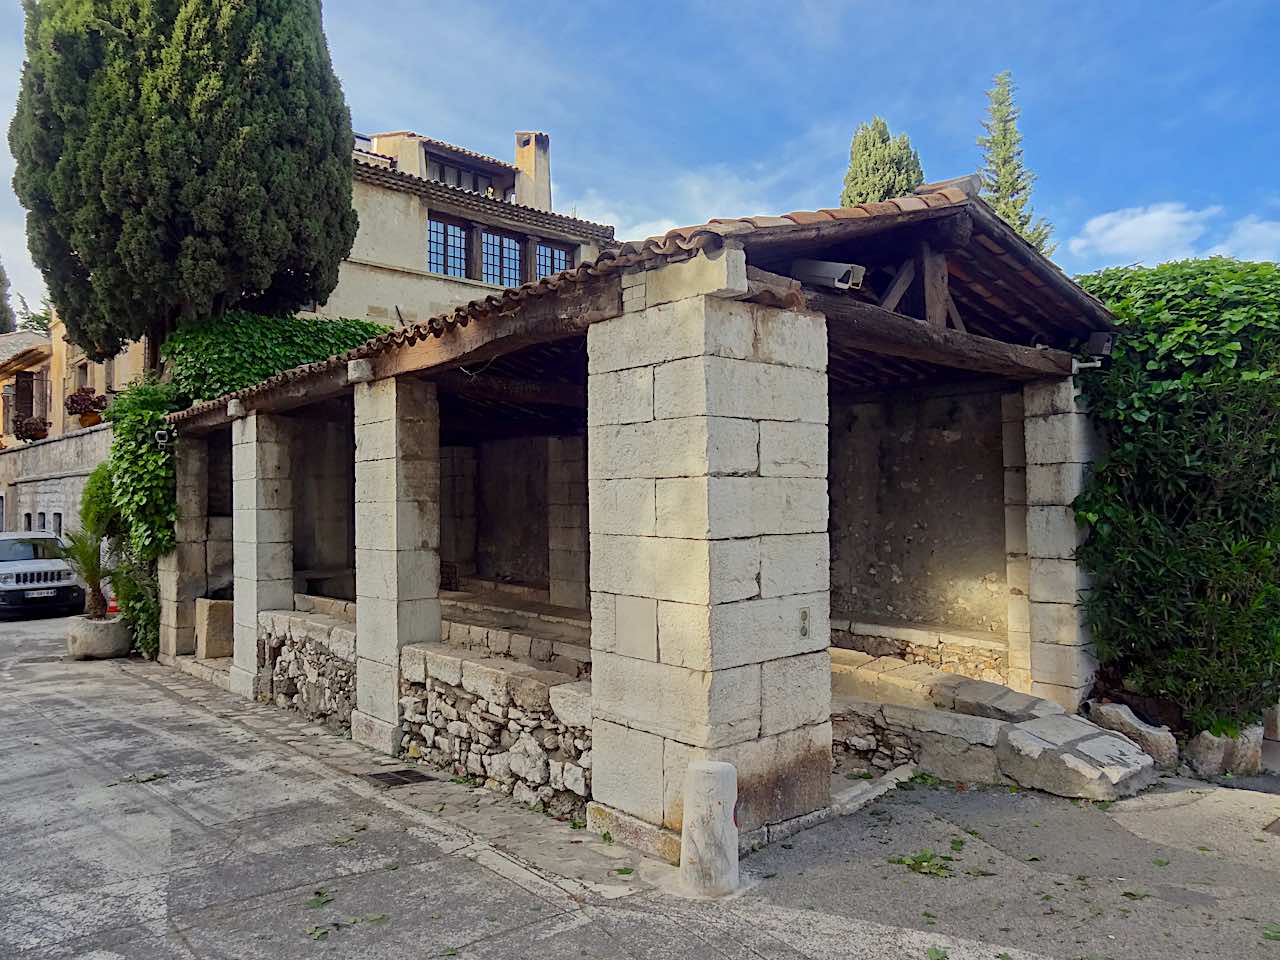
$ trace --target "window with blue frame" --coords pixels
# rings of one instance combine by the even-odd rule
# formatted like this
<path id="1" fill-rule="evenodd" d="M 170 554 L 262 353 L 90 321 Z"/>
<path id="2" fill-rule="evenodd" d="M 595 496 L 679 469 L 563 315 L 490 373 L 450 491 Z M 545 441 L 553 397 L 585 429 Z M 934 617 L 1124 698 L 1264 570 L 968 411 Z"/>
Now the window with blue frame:
<path id="1" fill-rule="evenodd" d="M 428 271 L 455 277 L 465 277 L 467 273 L 467 230 L 465 225 L 449 221 L 432 218 L 428 222 Z"/>
<path id="2" fill-rule="evenodd" d="M 567 248 L 547 243 L 539 242 L 537 246 L 536 267 L 536 277 L 540 279 L 567 270 L 572 264 L 572 255 Z"/>
<path id="3" fill-rule="evenodd" d="M 485 231 L 482 234 L 481 257 L 481 279 L 489 283 L 510 287 L 520 285 L 523 281 L 521 240 L 516 237 Z"/>

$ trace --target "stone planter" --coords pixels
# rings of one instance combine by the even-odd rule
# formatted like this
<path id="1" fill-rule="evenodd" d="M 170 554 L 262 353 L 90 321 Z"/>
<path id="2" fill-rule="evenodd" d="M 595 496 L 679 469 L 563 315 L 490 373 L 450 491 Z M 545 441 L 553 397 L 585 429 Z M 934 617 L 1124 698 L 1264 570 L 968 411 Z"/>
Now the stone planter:
<path id="1" fill-rule="evenodd" d="M 127 656 L 132 648 L 132 636 L 127 625 L 119 616 L 100 620 L 93 620 L 83 616 L 71 618 L 67 632 L 67 656 L 73 660 L 118 658 Z"/>

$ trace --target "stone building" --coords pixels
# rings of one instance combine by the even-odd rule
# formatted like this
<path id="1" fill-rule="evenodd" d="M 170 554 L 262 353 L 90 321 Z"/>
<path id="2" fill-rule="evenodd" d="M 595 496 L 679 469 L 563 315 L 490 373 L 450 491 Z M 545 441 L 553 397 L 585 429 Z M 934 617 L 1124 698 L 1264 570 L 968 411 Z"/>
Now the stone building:
<path id="1" fill-rule="evenodd" d="M 549 135 L 524 131 L 515 133 L 514 162 L 510 163 L 407 131 L 357 137 L 353 153 L 353 204 L 361 223 L 350 255 L 340 266 L 338 284 L 326 303 L 312 305 L 314 315 L 365 319 L 393 326 L 411 324 L 460 304 L 593 260 L 613 239 L 613 228 L 556 213 L 552 210 Z M 74 518 L 85 477 L 109 451 L 109 430 L 101 427 L 82 437 L 83 426 L 64 409 L 68 395 L 84 387 L 107 397 L 139 378 L 154 360 L 155 346 L 142 337 L 107 362 L 93 362 L 65 337 L 65 324 L 55 315 L 39 359 L 27 351 L 22 361 L 34 363 L 20 397 L 6 403 L 5 410 L 20 409 L 49 420 L 49 437 L 36 453 L 7 435 L 0 457 L 0 494 L 9 504 L 0 514 L 0 525 L 19 526 L 27 513 Z M 75 433 L 72 442 L 61 443 L 61 437 Z M 22 331 L 9 338 L 30 337 Z"/>
<path id="2" fill-rule="evenodd" d="M 392 754 L 440 756 L 496 787 L 562 809 L 587 801 L 591 826 L 669 856 L 681 826 L 683 772 L 693 758 L 730 759 L 739 771 L 739 825 L 746 835 L 774 836 L 831 805 L 833 677 L 853 677 L 875 689 L 945 693 L 950 708 L 979 695 L 993 700 L 965 727 L 990 754 L 999 717 L 1034 718 L 1077 708 L 1095 671 L 1079 601 L 1087 579 L 1073 557 L 1079 537 L 1071 505 L 1096 451 L 1077 399 L 1075 348 L 1112 325 L 1110 315 L 967 191 L 951 187 L 882 203 L 776 217 L 718 220 L 610 250 L 576 267 L 399 328 L 352 351 L 178 413 L 179 545 L 162 572 L 162 656 L 232 688 L 350 728 L 353 739 Z M 210 535 L 229 526 L 234 600 L 222 608 L 230 633 L 220 651 L 209 593 L 211 558 L 229 549 Z M 1059 733 L 1076 738 L 1085 722 L 1060 716 Z M 1008 685 L 945 686 L 967 674 Z"/>

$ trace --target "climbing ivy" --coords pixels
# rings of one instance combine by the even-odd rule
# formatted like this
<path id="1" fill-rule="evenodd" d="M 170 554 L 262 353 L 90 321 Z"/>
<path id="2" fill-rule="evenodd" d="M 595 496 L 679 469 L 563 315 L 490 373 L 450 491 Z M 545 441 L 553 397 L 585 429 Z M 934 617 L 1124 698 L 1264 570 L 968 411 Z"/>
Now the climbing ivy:
<path id="1" fill-rule="evenodd" d="M 1117 268 L 1080 278 L 1081 285 L 1104 300 L 1120 319 L 1121 335 L 1110 367 L 1083 375 L 1089 410 L 1110 448 L 1075 505 L 1091 533 L 1079 556 L 1095 578 L 1085 606 L 1100 660 L 1126 689 L 1179 706 L 1190 730 L 1234 731 L 1280 700 L 1280 265 L 1216 258 L 1167 264 L 1154 268 Z"/>
<path id="2" fill-rule="evenodd" d="M 166 374 L 178 394 L 186 401 L 195 403 L 248 387 L 282 371 L 344 352 L 387 331 L 385 327 L 366 321 L 347 319 L 321 319 L 292 316 L 262 316 L 241 311 L 229 311 L 218 318 L 196 327 L 179 331 L 166 341 L 161 352 L 166 364 Z"/>
<path id="3" fill-rule="evenodd" d="M 117 592 L 123 618 L 129 622 L 140 650 L 153 657 L 158 644 L 159 603 L 156 582 L 156 560 L 175 547 L 176 491 L 173 451 L 176 435 L 165 419 L 166 415 L 187 405 L 250 386 L 284 370 L 341 353 L 385 331 L 384 327 L 363 321 L 310 319 L 290 316 L 265 317 L 232 310 L 218 318 L 171 336 L 161 350 L 166 363 L 164 379 L 144 378 L 120 393 L 103 415 L 114 427 L 110 459 L 110 496 L 121 520 Z"/>

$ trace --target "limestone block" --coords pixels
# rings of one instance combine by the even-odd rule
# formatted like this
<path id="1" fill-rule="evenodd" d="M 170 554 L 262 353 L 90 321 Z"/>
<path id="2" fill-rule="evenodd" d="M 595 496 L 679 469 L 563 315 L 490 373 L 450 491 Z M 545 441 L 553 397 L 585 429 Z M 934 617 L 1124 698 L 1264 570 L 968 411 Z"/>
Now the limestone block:
<path id="1" fill-rule="evenodd" d="M 1026 445 L 1026 461 L 1028 465 L 1062 463 L 1086 463 L 1094 461 L 1099 453 L 1099 445 L 1093 428 L 1086 414 L 1060 414 L 1041 417 L 1028 417 L 1024 422 Z"/>
<path id="2" fill-rule="evenodd" d="M 1264 713 L 1264 720 L 1265 738 L 1269 740 L 1280 740 L 1280 706 L 1276 706 L 1271 708 Z"/>
<path id="3" fill-rule="evenodd" d="M 724 245 L 719 248 L 699 251 L 697 255 L 686 260 L 667 263 L 645 274 L 646 303 L 652 305 L 681 300 L 695 296 L 718 297 L 742 297 L 748 294 L 745 251 L 739 246 Z"/>
<path id="4" fill-rule="evenodd" d="M 710 299 L 705 302 L 707 323 L 707 354 L 808 369 L 825 372 L 827 367 L 826 315 L 815 312 L 780 309 L 764 305 L 721 299 Z"/>
<path id="5" fill-rule="evenodd" d="M 499 661 L 511 675 L 508 685 L 511 692 L 511 698 L 516 707 L 530 713 L 544 713 L 551 710 L 549 691 L 560 685 L 572 682 L 574 677 L 560 672 L 549 670 L 541 670 L 511 661 Z"/>
<path id="6" fill-rule="evenodd" d="M 425 684 L 429 678 L 426 667 L 426 650 L 423 645 L 411 644 L 406 646 L 401 650 L 400 665 L 401 677 L 405 682 Z"/>
<path id="7" fill-rule="evenodd" d="M 1035 505 L 1070 505 L 1083 490 L 1092 468 L 1088 463 L 1070 462 L 1066 463 L 1034 464 L 1027 467 L 1025 477 L 1025 502 Z"/>
<path id="8" fill-rule="evenodd" d="M 828 534 L 824 531 L 820 533 L 783 536 L 765 536 L 760 541 L 761 597 L 772 597 L 828 591 L 830 587 L 830 559 Z"/>
<path id="9" fill-rule="evenodd" d="M 994 718 L 966 715 L 947 711 L 892 704 L 880 704 L 879 715 L 888 727 L 921 733 L 936 734 L 974 746 L 993 747 L 997 744 L 1000 732 L 1005 727 L 1005 722 Z"/>
<path id="10" fill-rule="evenodd" d="M 591 535 L 590 582 L 594 590 L 621 595 L 640 595 L 686 603 L 721 603 L 750 598 L 758 593 L 759 545 L 757 540 L 696 540 L 669 538 Z"/>
<path id="11" fill-rule="evenodd" d="M 590 533 L 653 536 L 656 532 L 656 481 L 652 479 L 622 479 L 618 480 L 593 480 L 588 484 Z"/>
<path id="12" fill-rule="evenodd" d="M 1037 417 L 1061 414 L 1073 414 L 1079 412 L 1077 398 L 1079 393 L 1072 377 L 1058 380 L 1033 381 L 1024 385 L 1022 397 L 1023 405 L 1023 416 L 1028 417 Z"/>
<path id="13" fill-rule="evenodd" d="M 653 661 L 658 660 L 657 631 L 657 601 L 647 597 L 616 596 L 614 600 L 615 624 L 611 642 L 598 646 L 601 650 L 617 653 L 624 656 Z"/>
<path id="14" fill-rule="evenodd" d="M 758 425 L 753 421 L 717 417 L 696 416 L 684 418 L 631 424 L 589 427 L 588 473 L 589 479 L 655 478 L 712 475 L 750 474 L 757 470 Z"/>
<path id="15" fill-rule="evenodd" d="M 1077 549 L 1084 541 L 1087 531 L 1077 524 L 1074 509 L 1068 506 L 1056 506 L 1032 505 L 1027 507 L 1027 553 L 1033 558 L 1073 559 Z"/>
<path id="16" fill-rule="evenodd" d="M 1193 771 L 1199 776 L 1209 778 L 1226 774 L 1250 776 L 1260 772 L 1263 729 L 1262 725 L 1255 725 L 1241 731 L 1237 737 L 1215 735 L 1207 731 L 1202 732 L 1188 741 L 1185 751 L 1186 758 Z"/>
<path id="17" fill-rule="evenodd" d="M 738 773 L 738 828 L 745 833 L 772 824 L 778 824 L 829 806 L 831 782 L 831 723 L 827 722 L 716 749 L 699 748 L 668 740 L 664 755 L 664 800 L 663 825 L 678 831 L 683 823 L 683 777 L 689 763 L 698 760 L 716 760 L 733 763 Z"/>
<path id="18" fill-rule="evenodd" d="M 1002 729 L 996 750 L 1001 772 L 1022 786 L 1042 790 L 1062 796 L 1106 800 L 1132 795 L 1155 781 L 1157 775 L 1153 760 L 1126 738 L 1108 733 L 1078 718 L 1059 716 L 1010 725 Z"/>
<path id="19" fill-rule="evenodd" d="M 1010 555 L 1026 555 L 1028 548 L 1027 507 L 1023 505 L 1006 505 L 1004 509 L 1005 525 L 1005 545 L 1006 553 Z"/>
<path id="20" fill-rule="evenodd" d="M 700 746 L 722 746 L 753 738 L 759 735 L 761 696 L 760 668 L 755 665 L 705 672 L 597 652 L 592 664 L 592 708 L 594 716 Z"/>
<path id="21" fill-rule="evenodd" d="M 772 534 L 825 533 L 827 529 L 829 504 L 826 479 L 751 477 L 688 477 L 657 480 L 657 535 L 686 538 L 738 538 Z"/>
<path id="22" fill-rule="evenodd" d="M 663 817 L 663 739 L 659 736 L 606 721 L 597 716 L 592 725 L 593 737 L 592 795 L 594 800 L 654 824 L 661 824 Z"/>
<path id="23" fill-rule="evenodd" d="M 1071 687 L 1082 687 L 1091 684 L 1096 674 L 1098 662 L 1088 647 L 1066 646 L 1054 643 L 1043 643 L 1033 640 L 1031 653 L 1033 676 L 1037 681 Z"/>
<path id="24" fill-rule="evenodd" d="M 588 375 L 592 376 L 611 371 L 650 366 L 685 357 L 701 356 L 708 351 L 708 333 L 703 298 L 693 298 L 649 307 L 642 312 L 629 314 L 590 325 L 587 335 Z"/>
<path id="25" fill-rule="evenodd" d="M 827 382 L 825 372 L 704 355 L 670 362 L 655 367 L 653 377 L 653 416 L 657 419 L 710 415 L 758 420 L 793 421 L 821 424 L 827 423 Z"/>
<path id="26" fill-rule="evenodd" d="M 401 647 L 409 643 L 437 643 L 440 639 L 441 608 L 439 600 L 431 599 L 397 601 L 363 596 L 358 601 L 360 608 L 358 632 L 362 656 L 388 664 L 397 664 Z"/>
<path id="27" fill-rule="evenodd" d="M 1029 606 L 1029 631 L 1034 642 L 1072 647 L 1088 646 L 1093 640 L 1084 619 L 1082 608 L 1074 604 L 1038 602 L 1032 602 Z"/>
<path id="28" fill-rule="evenodd" d="M 677 865 L 679 861 L 681 837 L 677 834 L 598 802 L 590 802 L 587 806 L 587 830 L 599 836 L 607 832 L 615 843 L 632 848 L 666 863 Z"/>
<path id="29" fill-rule="evenodd" d="M 762 421 L 759 425 L 759 474 L 763 476 L 827 478 L 828 470 L 828 446 L 829 428 L 821 423 Z"/>
<path id="30" fill-rule="evenodd" d="M 1163 769 L 1174 769 L 1177 765 L 1179 753 L 1176 739 L 1167 727 L 1148 724 L 1138 718 L 1126 704 L 1092 701 L 1088 705 L 1088 718 L 1102 728 L 1122 733 L 1133 741 L 1154 760 L 1157 766 Z"/>
<path id="31" fill-rule="evenodd" d="M 686 892 L 698 897 L 715 897 L 729 895 L 739 887 L 738 830 L 734 819 L 737 793 L 735 768 L 729 762 L 695 761 L 688 766 L 683 792 L 684 810 L 681 849 L 680 880 Z"/>
<path id="32" fill-rule="evenodd" d="M 293 551 L 291 542 L 258 544 L 236 542 L 233 549 L 233 570 L 235 579 L 264 582 L 280 580 L 289 582 L 288 594 L 292 595 Z M 275 607 L 284 607 L 286 602 L 271 604 Z"/>
<path id="33" fill-rule="evenodd" d="M 1075 604 L 1082 601 L 1082 597 L 1091 587 L 1092 579 L 1087 570 L 1075 560 L 1033 557 L 1029 561 L 1029 584 L 1031 600 L 1065 604 Z"/>
<path id="34" fill-rule="evenodd" d="M 1006 466 L 1003 473 L 1004 489 L 1004 501 L 1006 505 L 1025 505 L 1028 501 L 1027 468 Z M 1052 501 L 1061 503 L 1068 501 Z"/>
<path id="35" fill-rule="evenodd" d="M 642 422 L 654 419 L 654 367 L 638 367 L 629 369 L 590 375 L 588 382 L 587 424 L 591 426 Z"/>
<path id="36" fill-rule="evenodd" d="M 1025 428 L 1022 420 L 1015 420 L 1002 422 L 1002 460 L 1005 468 L 1026 467 Z"/>
<path id="37" fill-rule="evenodd" d="M 398 722 L 398 668 L 359 656 L 356 661 L 356 708 L 365 714 L 391 722 Z"/>
<path id="38" fill-rule="evenodd" d="M 1024 417 L 1025 406 L 1022 391 L 1018 391 L 1001 394 L 1001 422 L 1020 422 Z"/>
<path id="39" fill-rule="evenodd" d="M 591 709 L 592 697 L 590 679 L 554 685 L 549 691 L 550 708 L 560 722 L 568 727 L 591 728 L 592 722 Z"/>
<path id="40" fill-rule="evenodd" d="M 195 602 L 195 652 L 197 659 L 205 660 L 232 656 L 234 645 L 234 601 L 199 598 Z"/>
<path id="41" fill-rule="evenodd" d="M 403 600 L 434 599 L 439 595 L 440 556 L 437 550 L 416 550 L 372 549 L 359 547 L 355 552 L 356 597 L 374 597 Z"/>
<path id="42" fill-rule="evenodd" d="M 761 735 L 766 736 L 780 733 L 800 727 L 826 722 L 830 717 L 831 697 L 831 663 L 829 654 L 824 651 L 782 659 L 766 661 L 761 664 Z"/>
<path id="43" fill-rule="evenodd" d="M 158 632 L 159 653 L 166 657 L 173 657 L 187 655 L 193 653 L 195 648 L 195 633 L 193 627 L 160 622 Z M 72 648 L 72 634 L 68 633 L 68 655 L 75 659 L 97 658 L 97 654 L 76 655 L 80 645 Z M 123 630 L 131 648 L 132 642 L 132 635 L 125 624 Z M 125 656 L 128 652 L 127 646 L 123 653 L 109 655 L 111 656 Z M 88 621 L 92 623 L 99 623 L 99 621 Z M 104 623 L 113 621 L 100 621 Z"/>
<path id="44" fill-rule="evenodd" d="M 353 710 L 351 717 L 351 737 L 353 742 L 366 746 L 381 753 L 393 756 L 400 752 L 401 742 L 401 733 L 399 724 L 366 714 L 358 710 Z M 233 667 L 233 683 L 235 674 Z"/>
<path id="45" fill-rule="evenodd" d="M 965 783 L 993 784 L 1002 782 L 997 755 L 994 747 L 974 744 L 960 738 L 936 733 L 924 732 L 915 739 L 919 747 L 917 762 L 920 769 L 944 780 Z"/>
<path id="46" fill-rule="evenodd" d="M 658 645 L 663 662 L 698 670 L 719 670 L 772 659 L 825 650 L 830 642 L 830 594 L 824 592 L 763 599 L 752 599 L 709 606 L 663 601 L 658 602 Z"/>
<path id="47" fill-rule="evenodd" d="M 462 664 L 462 676 L 461 685 L 464 690 L 492 703 L 505 706 L 512 703 L 511 690 L 512 672 L 506 669 L 503 661 L 487 659 L 463 659 Z"/>
<path id="48" fill-rule="evenodd" d="M 591 638 L 591 646 L 593 650 L 613 650 L 616 645 L 616 596 L 596 589 L 591 592 L 590 602 L 591 618 L 590 622 Z"/>
<path id="49" fill-rule="evenodd" d="M 1036 680 L 1032 680 L 1030 687 L 1031 695 L 1059 704 L 1066 712 L 1075 713 L 1087 698 L 1093 684 L 1078 686 L 1069 686 Z"/>

